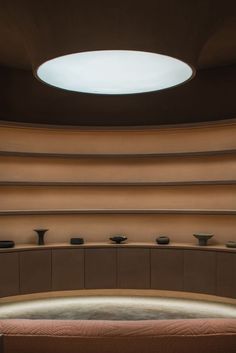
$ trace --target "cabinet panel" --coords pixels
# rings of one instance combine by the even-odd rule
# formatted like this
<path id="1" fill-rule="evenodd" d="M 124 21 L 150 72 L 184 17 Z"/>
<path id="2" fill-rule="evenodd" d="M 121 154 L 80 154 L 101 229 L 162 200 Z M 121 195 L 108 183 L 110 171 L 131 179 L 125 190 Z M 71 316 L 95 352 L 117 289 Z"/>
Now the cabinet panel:
<path id="1" fill-rule="evenodd" d="M 21 294 L 39 292 L 46 292 L 51 290 L 51 250 L 34 250 L 32 251 L 25 251 L 20 253 L 20 290 Z"/>
<path id="2" fill-rule="evenodd" d="M 220 296 L 236 298 L 236 254 L 230 253 L 225 253 L 221 252 L 223 253 L 217 253 L 217 283 L 216 294 Z"/>
<path id="3" fill-rule="evenodd" d="M 118 287 L 121 288 L 150 288 L 150 249 L 118 249 Z"/>
<path id="4" fill-rule="evenodd" d="M 137 248 L 115 247 L 113 248 L 91 248 L 87 249 L 79 248 L 45 250 L 41 248 L 33 251 L 8 252 L 0 253 L 0 297 L 14 295 L 56 290 L 60 290 L 116 288 L 152 289 L 182 291 L 211 294 L 227 297 L 236 298 L 236 253 L 213 251 L 202 249 L 191 250 L 159 248 Z"/>
<path id="5" fill-rule="evenodd" d="M 187 291 L 199 293 L 214 294 L 216 293 L 216 253 L 212 251 L 188 250 L 184 250 L 184 290 Z"/>
<path id="6" fill-rule="evenodd" d="M 116 249 L 85 249 L 85 288 L 92 289 L 112 288 L 116 288 Z"/>
<path id="7" fill-rule="evenodd" d="M 84 289 L 84 249 L 58 249 L 52 251 L 52 290 L 65 290 Z"/>
<path id="8" fill-rule="evenodd" d="M 0 256 L 0 297 L 8 296 L 13 295 L 18 295 L 19 293 L 19 260 L 18 253 L 1 253 Z"/>
<path id="9" fill-rule="evenodd" d="M 180 291 L 184 289 L 183 287 L 184 275 L 184 256 L 182 250 L 166 249 L 151 249 L 151 288 L 155 289 Z"/>

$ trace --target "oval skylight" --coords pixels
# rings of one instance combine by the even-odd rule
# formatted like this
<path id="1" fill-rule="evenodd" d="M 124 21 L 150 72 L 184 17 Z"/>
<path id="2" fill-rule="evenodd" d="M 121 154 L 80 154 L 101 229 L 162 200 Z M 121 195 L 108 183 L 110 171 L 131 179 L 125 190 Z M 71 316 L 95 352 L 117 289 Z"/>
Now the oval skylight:
<path id="1" fill-rule="evenodd" d="M 48 84 L 62 89 L 80 92 L 98 94 L 130 94 L 155 91 L 164 89 L 178 85 L 191 78 L 193 74 L 192 68 L 185 63 L 175 58 L 150 52 L 118 50 L 106 50 L 102 51 L 93 51 L 77 53 L 63 56 L 50 60 L 42 64 L 37 70 L 37 74 L 40 79 Z"/>

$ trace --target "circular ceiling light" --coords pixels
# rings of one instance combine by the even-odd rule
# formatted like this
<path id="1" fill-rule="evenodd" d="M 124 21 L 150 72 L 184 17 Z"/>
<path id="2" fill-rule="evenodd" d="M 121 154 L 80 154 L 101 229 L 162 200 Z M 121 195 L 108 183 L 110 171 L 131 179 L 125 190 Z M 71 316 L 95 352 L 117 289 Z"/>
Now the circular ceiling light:
<path id="1" fill-rule="evenodd" d="M 190 79 L 193 75 L 193 71 L 191 67 L 185 63 L 175 58 L 150 52 L 119 50 L 106 50 L 102 51 L 91 51 L 72 54 L 55 58 L 44 63 L 37 69 L 37 76 L 43 81 L 50 85 L 67 90 L 79 92 L 98 94 L 130 94 L 155 91 L 164 89 L 178 85 Z"/>

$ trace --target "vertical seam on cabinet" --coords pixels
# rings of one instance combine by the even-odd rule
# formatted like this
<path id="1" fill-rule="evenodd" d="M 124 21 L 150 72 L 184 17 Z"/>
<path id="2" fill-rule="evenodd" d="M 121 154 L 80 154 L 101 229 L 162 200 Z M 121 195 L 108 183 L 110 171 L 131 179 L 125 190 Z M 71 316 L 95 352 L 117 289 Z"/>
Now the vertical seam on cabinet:
<path id="1" fill-rule="evenodd" d="M 151 261 L 151 250 L 149 247 L 149 289 L 151 289 L 151 274 L 152 270 Z"/>
<path id="2" fill-rule="evenodd" d="M 119 288 L 119 284 L 118 273 L 119 260 L 118 256 L 119 248 L 116 248 L 116 286 L 117 290 Z"/>
<path id="3" fill-rule="evenodd" d="M 120 252 L 121 248 L 119 247 L 117 247 L 116 252 L 116 273 L 117 283 L 117 287 L 115 288 L 120 288 L 119 273 L 120 261 L 119 263 L 120 256 Z"/>
<path id="4" fill-rule="evenodd" d="M 183 291 L 185 291 L 185 250 L 183 250 Z"/>
<path id="5" fill-rule="evenodd" d="M 215 271 L 215 286 L 214 295 L 217 295 L 217 284 L 218 280 L 217 282 L 218 272 L 218 262 L 217 260 L 218 254 L 215 250 L 214 252 L 215 256 L 214 262 L 216 263 L 214 263 Z"/>
<path id="6" fill-rule="evenodd" d="M 82 249 L 83 253 L 83 284 L 82 288 L 85 289 L 85 250 L 87 249 L 84 248 Z"/>
<path id="7" fill-rule="evenodd" d="M 52 266 L 53 268 L 52 254 L 53 250 L 51 248 L 50 253 L 51 257 L 50 255 L 51 265 L 51 280 L 50 291 L 52 291 L 52 283 L 53 285 L 52 280 L 53 282 L 52 273 L 52 269 L 53 271 Z"/>
<path id="8" fill-rule="evenodd" d="M 21 256 L 21 252 L 18 252 L 18 261 L 19 273 L 18 277 L 19 275 L 19 294 L 21 294 L 21 261 L 20 260 Z"/>
<path id="9" fill-rule="evenodd" d="M 231 254 L 234 256 L 233 263 L 233 272 L 232 276 L 233 288 L 232 287 L 233 291 L 233 298 L 236 298 L 236 278 L 235 280 L 236 274 L 236 260 L 235 256 L 236 256 L 235 254 Z"/>
<path id="10" fill-rule="evenodd" d="M 84 249 L 84 261 L 83 259 L 84 263 L 84 289 L 88 288 L 86 286 L 86 255 L 87 249 Z"/>
<path id="11" fill-rule="evenodd" d="M 182 278 L 182 287 L 181 291 L 184 291 L 184 253 L 183 249 L 180 249 L 180 251 L 182 254 L 182 267 L 181 271 L 183 272 L 181 272 Z"/>

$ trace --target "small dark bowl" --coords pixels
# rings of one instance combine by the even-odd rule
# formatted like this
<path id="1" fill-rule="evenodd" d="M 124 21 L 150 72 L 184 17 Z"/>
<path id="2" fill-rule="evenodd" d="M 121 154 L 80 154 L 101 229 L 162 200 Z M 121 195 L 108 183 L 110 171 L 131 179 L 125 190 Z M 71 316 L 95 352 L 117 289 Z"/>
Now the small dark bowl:
<path id="1" fill-rule="evenodd" d="M 70 240 L 70 244 L 73 245 L 80 245 L 84 244 L 84 239 L 82 238 L 71 238 Z"/>
<path id="2" fill-rule="evenodd" d="M 165 236 L 160 236 L 157 238 L 156 239 L 157 244 L 158 244 L 162 245 L 169 244 L 170 240 L 169 237 Z"/>
<path id="3" fill-rule="evenodd" d="M 4 240 L 0 241 L 0 248 L 11 248 L 15 246 L 15 245 L 14 241 L 7 240 Z"/>
<path id="4" fill-rule="evenodd" d="M 236 241 L 228 241 L 225 245 L 227 246 L 225 247 L 232 248 L 236 248 Z"/>
<path id="5" fill-rule="evenodd" d="M 127 237 L 125 236 L 119 235 L 121 236 L 114 236 L 109 238 L 109 239 L 117 244 L 119 244 L 127 240 Z"/>

